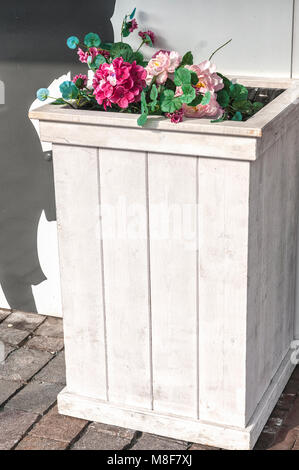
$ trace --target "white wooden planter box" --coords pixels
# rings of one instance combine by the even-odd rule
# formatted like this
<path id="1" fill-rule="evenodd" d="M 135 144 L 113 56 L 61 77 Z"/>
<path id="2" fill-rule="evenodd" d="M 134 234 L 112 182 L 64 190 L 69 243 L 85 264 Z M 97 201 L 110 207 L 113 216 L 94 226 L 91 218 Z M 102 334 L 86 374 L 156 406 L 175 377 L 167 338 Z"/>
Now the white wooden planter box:
<path id="1" fill-rule="evenodd" d="M 246 449 L 252 448 L 294 368 L 290 358 L 294 336 L 294 315 L 297 215 L 297 178 L 299 118 L 298 84 L 291 82 L 242 80 L 245 85 L 289 88 L 246 123 L 232 122 L 211 124 L 209 120 L 187 120 L 178 126 L 159 118 L 152 118 L 146 128 L 140 129 L 133 115 L 71 110 L 48 105 L 30 113 L 30 117 L 40 120 L 41 140 L 53 143 L 65 333 L 67 388 L 58 395 L 59 411 L 64 414 L 225 448 Z"/>

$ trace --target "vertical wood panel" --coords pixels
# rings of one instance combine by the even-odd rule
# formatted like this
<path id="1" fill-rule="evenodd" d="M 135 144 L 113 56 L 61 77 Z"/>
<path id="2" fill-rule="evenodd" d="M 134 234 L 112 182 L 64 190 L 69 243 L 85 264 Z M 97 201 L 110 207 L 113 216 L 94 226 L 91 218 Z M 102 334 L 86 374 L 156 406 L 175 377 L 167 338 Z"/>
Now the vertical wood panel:
<path id="1" fill-rule="evenodd" d="M 153 355 L 154 411 L 162 412 L 193 417 L 197 418 L 197 297 L 196 214 L 197 180 L 196 170 L 197 158 L 167 155 L 149 154 L 149 182 L 151 286 L 152 298 Z"/>
<path id="2" fill-rule="evenodd" d="M 147 236 L 146 179 L 146 157 L 145 153 L 99 149 L 101 192 L 104 270 L 107 332 L 107 350 L 109 365 L 109 397 L 111 401 L 127 405 L 151 408 L 152 403 L 151 390 L 149 297 Z"/>
<path id="3" fill-rule="evenodd" d="M 83 395 L 97 398 L 106 399 L 106 375 L 104 321 L 101 269 L 99 200 L 98 199 L 98 149 L 55 145 L 53 148 L 58 227 L 63 310 L 64 314 L 64 329 L 65 341 L 67 386 L 69 391 Z"/>
<path id="4" fill-rule="evenodd" d="M 249 163 L 215 160 L 200 158 L 199 163 L 199 246 L 200 262 L 199 285 L 199 379 L 200 419 L 239 426 L 245 426 L 245 381 L 246 359 L 246 320 L 248 220 Z"/>

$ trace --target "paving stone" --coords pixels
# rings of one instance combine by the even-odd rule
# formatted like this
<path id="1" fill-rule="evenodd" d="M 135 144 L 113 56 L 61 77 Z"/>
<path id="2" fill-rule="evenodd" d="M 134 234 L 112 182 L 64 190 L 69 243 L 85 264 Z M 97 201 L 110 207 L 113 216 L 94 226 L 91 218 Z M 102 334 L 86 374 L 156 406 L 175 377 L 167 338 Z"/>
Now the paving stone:
<path id="1" fill-rule="evenodd" d="M 37 349 L 43 351 L 47 351 L 51 353 L 55 353 L 62 350 L 64 346 L 64 343 L 62 338 L 58 338 L 43 336 L 34 336 L 33 338 L 29 339 L 29 340 L 26 344 L 27 348 Z"/>
<path id="2" fill-rule="evenodd" d="M 52 383 L 60 384 L 65 385 L 65 357 L 64 352 L 60 352 L 33 378 L 34 381 Z"/>
<path id="3" fill-rule="evenodd" d="M 63 338 L 63 323 L 62 319 L 53 317 L 48 317 L 44 323 L 35 331 L 35 335 L 48 336 L 50 337 Z"/>
<path id="4" fill-rule="evenodd" d="M 51 353 L 39 351 L 23 347 L 12 352 L 3 364 L 0 364 L 0 379 L 8 380 L 21 381 L 27 381 L 43 367 L 52 357 Z"/>
<path id="5" fill-rule="evenodd" d="M 11 313 L 11 310 L 1 309 L 0 310 L 0 323 L 6 319 Z"/>
<path id="6" fill-rule="evenodd" d="M 30 313 L 26 313 L 18 311 L 13 311 L 13 312 L 4 322 L 4 324 L 12 324 L 14 328 L 22 330 L 26 330 L 31 332 L 35 330 L 46 318 L 46 317 L 38 314 Z"/>
<path id="7" fill-rule="evenodd" d="M 10 450 L 22 437 L 33 424 L 37 418 L 36 414 L 13 410 L 5 410 L 0 412 L 0 450 Z"/>
<path id="8" fill-rule="evenodd" d="M 143 433 L 141 437 L 140 437 L 132 448 L 132 450 L 187 450 L 189 444 L 186 442 L 169 439 L 154 435 L 153 434 Z"/>
<path id="9" fill-rule="evenodd" d="M 23 386 L 22 382 L 11 381 L 5 380 L 0 380 L 0 406 L 11 396 L 20 388 Z"/>
<path id="10" fill-rule="evenodd" d="M 1 324 L 0 325 L 0 340 L 7 344 L 13 345 L 16 346 L 20 345 L 29 335 L 30 333 L 27 331 L 21 330 L 14 328 L 9 328 L 5 322 Z"/>
<path id="11" fill-rule="evenodd" d="M 126 429 L 108 425 L 96 423 L 92 423 L 87 429 L 77 442 L 73 445 L 72 450 L 121 450 L 130 444 L 134 436 L 135 432 L 131 430 Z"/>
<path id="12" fill-rule="evenodd" d="M 84 428 L 87 425 L 88 421 L 61 415 L 58 413 L 57 406 L 55 406 L 36 424 L 30 433 L 30 436 L 41 437 L 39 438 L 50 439 L 55 440 L 63 442 L 70 443 Z"/>
<path id="13" fill-rule="evenodd" d="M 193 451 L 199 450 L 200 451 L 210 451 L 221 450 L 218 448 L 200 444 L 192 444 L 189 448 L 188 450 Z"/>
<path id="14" fill-rule="evenodd" d="M 21 441 L 16 447 L 15 450 L 32 451 L 37 451 L 42 450 L 40 451 L 55 450 L 65 450 L 68 444 L 64 442 L 57 441 L 49 439 L 45 439 L 28 435 L 23 439 Z"/>
<path id="15" fill-rule="evenodd" d="M 6 404 L 5 409 L 12 409 L 26 411 L 35 413 L 42 414 L 52 406 L 56 401 L 58 393 L 62 390 L 63 386 L 62 385 L 32 382 L 28 384 L 18 393 Z"/>
<path id="16" fill-rule="evenodd" d="M 299 438 L 299 429 L 290 429 L 284 426 L 283 426 L 277 435 L 274 444 L 267 450 L 291 450 Z"/>

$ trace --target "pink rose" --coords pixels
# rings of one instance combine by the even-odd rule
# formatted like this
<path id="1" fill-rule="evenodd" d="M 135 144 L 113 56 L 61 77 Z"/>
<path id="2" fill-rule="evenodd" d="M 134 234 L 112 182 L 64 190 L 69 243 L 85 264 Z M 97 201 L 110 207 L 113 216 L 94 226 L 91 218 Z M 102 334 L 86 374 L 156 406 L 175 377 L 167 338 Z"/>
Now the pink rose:
<path id="1" fill-rule="evenodd" d="M 175 69 L 179 66 L 181 62 L 181 58 L 177 52 L 173 51 L 163 51 L 161 50 L 155 54 L 149 62 L 146 68 L 147 74 L 146 82 L 149 86 L 155 76 L 156 78 L 156 83 L 159 85 L 165 83 L 169 76 L 169 75 L 174 73 Z"/>
<path id="2" fill-rule="evenodd" d="M 185 68 L 196 73 L 199 80 L 196 86 L 201 91 L 202 89 L 204 93 L 207 90 L 216 92 L 221 90 L 224 86 L 223 81 L 221 77 L 217 75 L 216 70 L 216 66 L 207 60 L 197 65 L 186 65 Z"/>

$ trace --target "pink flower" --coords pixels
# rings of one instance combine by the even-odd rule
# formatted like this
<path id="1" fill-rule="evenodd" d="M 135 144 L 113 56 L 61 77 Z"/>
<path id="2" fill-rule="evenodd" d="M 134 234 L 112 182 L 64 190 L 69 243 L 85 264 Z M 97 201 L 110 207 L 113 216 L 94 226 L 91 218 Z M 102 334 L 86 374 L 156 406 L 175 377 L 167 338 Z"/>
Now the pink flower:
<path id="1" fill-rule="evenodd" d="M 216 73 L 216 66 L 207 60 L 197 65 L 186 65 L 185 68 L 196 73 L 199 79 L 197 84 L 195 85 L 196 93 L 205 94 L 208 90 L 211 94 L 210 102 L 206 105 L 200 104 L 194 107 L 185 104 L 183 105 L 184 115 L 187 117 L 201 118 L 206 117 L 217 119 L 221 117 L 224 112 L 223 110 L 217 101 L 217 91 L 220 91 L 224 86 L 222 78 Z M 176 96 L 182 95 L 181 87 L 178 87 L 176 91 Z"/>
<path id="2" fill-rule="evenodd" d="M 202 105 L 200 104 L 194 107 L 189 106 L 183 103 L 184 116 L 191 118 L 202 118 L 206 117 L 209 118 L 218 119 L 223 116 L 224 111 L 221 107 L 217 101 L 217 94 L 211 91 L 211 95 L 210 102 L 206 105 Z"/>
<path id="3" fill-rule="evenodd" d="M 135 60 L 132 64 L 124 62 L 123 58 L 120 57 L 113 60 L 111 64 L 106 63 L 102 64 L 96 72 L 93 80 L 94 94 L 99 104 L 104 106 L 104 108 L 111 107 L 113 103 L 124 109 L 128 107 L 130 103 L 136 102 L 140 101 L 142 91 L 146 84 L 146 70 L 141 66 L 137 65 Z"/>
<path id="4" fill-rule="evenodd" d="M 89 57 L 91 56 L 93 61 L 99 53 L 98 49 L 94 47 L 92 47 L 88 50 L 90 51 L 85 52 L 80 48 L 78 48 L 77 54 L 78 52 L 79 60 L 83 63 L 87 63 Z"/>
<path id="5" fill-rule="evenodd" d="M 171 122 L 177 124 L 183 121 L 184 111 L 182 107 L 181 109 L 176 111 L 173 113 L 167 113 L 166 116 L 167 117 L 171 119 Z"/>
<path id="6" fill-rule="evenodd" d="M 186 65 L 185 68 L 196 73 L 199 79 L 199 80 L 196 86 L 199 90 L 199 91 L 204 92 L 208 90 L 216 92 L 220 90 L 224 87 L 223 81 L 221 77 L 217 75 L 216 70 L 216 66 L 207 60 L 197 65 Z"/>
<path id="7" fill-rule="evenodd" d="M 154 45 L 156 37 L 155 36 L 154 32 L 153 32 L 150 30 L 146 31 L 141 31 L 138 33 L 141 38 L 147 43 L 148 43 L 148 40 L 146 36 L 149 36 L 151 40 L 153 45 Z"/>
<path id="8" fill-rule="evenodd" d="M 129 30 L 131 33 L 138 28 L 138 24 L 135 18 L 131 21 L 131 24 Z"/>
<path id="9" fill-rule="evenodd" d="M 86 75 L 79 74 L 75 76 L 72 81 L 76 84 L 76 83 L 79 79 L 83 80 L 83 84 L 82 88 L 87 86 L 88 80 L 88 79 L 87 75 Z"/>
<path id="10" fill-rule="evenodd" d="M 165 83 L 170 74 L 174 73 L 176 68 L 180 65 L 182 59 L 177 52 L 173 51 L 163 51 L 161 50 L 156 53 L 149 62 L 146 68 L 147 72 L 147 77 L 146 82 L 149 86 L 155 76 L 156 78 L 156 83 L 159 85 Z"/>

